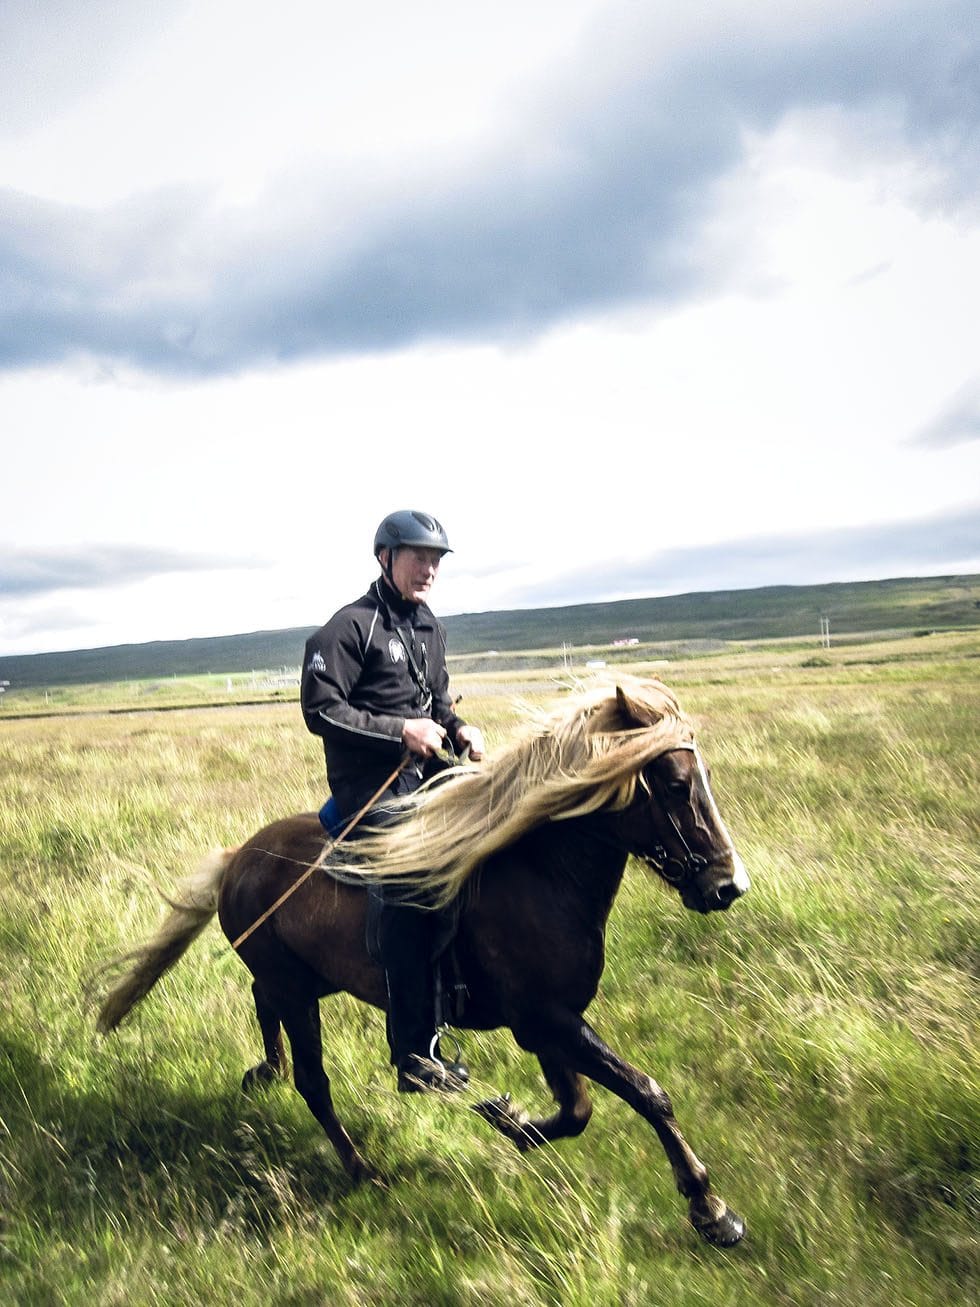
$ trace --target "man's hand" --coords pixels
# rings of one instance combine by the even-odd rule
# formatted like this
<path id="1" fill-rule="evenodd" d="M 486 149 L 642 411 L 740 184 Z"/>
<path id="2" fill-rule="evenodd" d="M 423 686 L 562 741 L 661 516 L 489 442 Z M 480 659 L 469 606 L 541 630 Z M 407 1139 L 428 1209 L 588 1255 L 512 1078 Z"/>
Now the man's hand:
<path id="1" fill-rule="evenodd" d="M 401 734 L 402 742 L 410 752 L 424 759 L 431 757 L 434 752 L 442 748 L 446 733 L 445 729 L 429 718 L 406 719 Z"/>
<path id="2" fill-rule="evenodd" d="M 461 753 L 464 746 L 469 746 L 469 757 L 474 761 L 480 761 L 484 754 L 484 742 L 481 731 L 477 727 L 470 725 L 463 725 L 457 732 L 457 744 Z"/>

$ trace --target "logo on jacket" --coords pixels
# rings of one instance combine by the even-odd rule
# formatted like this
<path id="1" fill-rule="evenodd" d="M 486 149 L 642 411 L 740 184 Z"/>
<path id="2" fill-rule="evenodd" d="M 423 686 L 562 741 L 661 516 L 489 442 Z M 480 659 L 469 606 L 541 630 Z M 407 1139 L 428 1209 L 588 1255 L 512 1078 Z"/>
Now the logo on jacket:
<path id="1" fill-rule="evenodd" d="M 405 653 L 404 646 L 398 638 L 392 637 L 388 643 L 389 654 L 392 662 L 397 664 L 405 658 Z"/>
<path id="2" fill-rule="evenodd" d="M 314 672 L 326 672 L 326 664 L 321 652 L 317 649 L 313 654 L 308 665 L 309 669 Z"/>

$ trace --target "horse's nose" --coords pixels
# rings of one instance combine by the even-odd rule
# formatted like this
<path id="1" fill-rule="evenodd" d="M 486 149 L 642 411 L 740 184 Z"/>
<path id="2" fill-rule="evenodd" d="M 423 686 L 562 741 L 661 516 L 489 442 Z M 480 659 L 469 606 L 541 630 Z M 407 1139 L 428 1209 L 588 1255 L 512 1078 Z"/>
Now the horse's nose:
<path id="1" fill-rule="evenodd" d="M 744 891 L 734 879 L 723 882 L 715 887 L 713 895 L 720 909 L 727 909 L 735 900 L 741 896 Z"/>

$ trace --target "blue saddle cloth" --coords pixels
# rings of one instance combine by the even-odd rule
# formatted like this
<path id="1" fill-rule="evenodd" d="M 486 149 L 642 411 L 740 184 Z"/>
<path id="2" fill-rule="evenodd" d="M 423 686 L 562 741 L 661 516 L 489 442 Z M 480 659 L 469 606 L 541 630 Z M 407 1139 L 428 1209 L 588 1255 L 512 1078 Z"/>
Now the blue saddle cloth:
<path id="1" fill-rule="evenodd" d="M 346 823 L 346 818 L 341 812 L 335 799 L 331 796 L 320 809 L 318 815 L 320 822 L 328 836 L 333 838 L 340 834 Z"/>

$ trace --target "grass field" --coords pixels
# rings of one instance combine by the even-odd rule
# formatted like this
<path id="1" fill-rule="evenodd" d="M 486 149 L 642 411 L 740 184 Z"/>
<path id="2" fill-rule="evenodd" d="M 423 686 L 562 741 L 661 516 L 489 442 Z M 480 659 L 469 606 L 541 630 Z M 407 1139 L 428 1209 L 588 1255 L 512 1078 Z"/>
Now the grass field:
<path id="1" fill-rule="evenodd" d="M 980 1301 L 980 1087 L 977 1018 L 980 918 L 977 909 L 980 631 L 818 650 L 770 645 L 659 667 L 697 723 L 721 807 L 754 883 L 731 913 L 699 918 L 633 866 L 609 923 L 607 975 L 589 1017 L 612 1046 L 659 1079 L 718 1190 L 749 1223 L 746 1241 L 727 1253 L 702 1245 L 689 1227 L 656 1136 L 623 1103 L 596 1089 L 593 1123 L 582 1137 L 523 1158 L 467 1110 L 467 1101 L 506 1089 L 532 1110 L 547 1106 L 539 1071 L 503 1031 L 462 1037 L 477 1084 L 467 1099 L 403 1098 L 394 1093 L 380 1015 L 340 998 L 324 1002 L 326 1059 L 340 1115 L 390 1183 L 352 1189 L 301 1100 L 285 1085 L 248 1100 L 237 1090 L 242 1071 L 258 1059 L 246 971 L 213 927 L 110 1041 L 95 1037 L 88 981 L 100 964 L 153 929 L 162 909 L 151 885 L 172 886 L 213 843 L 237 843 L 268 819 L 320 803 L 322 759 L 294 704 L 0 721 L 0 1301 L 21 1304 L 489 1304 L 707 1304 L 899 1307 Z M 485 725 L 492 748 L 519 721 L 508 678 L 459 678 L 468 717 Z M 533 700 L 559 693 L 550 675 L 527 672 L 521 688 Z M 110 706 L 105 687 L 85 707 Z"/>

